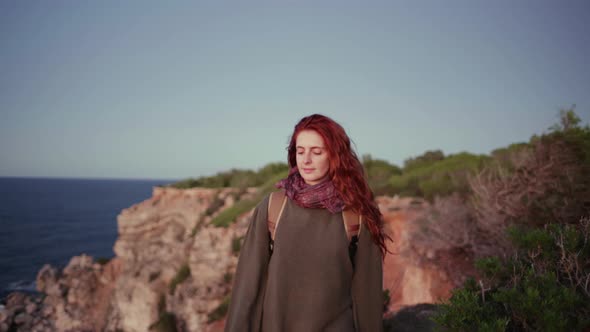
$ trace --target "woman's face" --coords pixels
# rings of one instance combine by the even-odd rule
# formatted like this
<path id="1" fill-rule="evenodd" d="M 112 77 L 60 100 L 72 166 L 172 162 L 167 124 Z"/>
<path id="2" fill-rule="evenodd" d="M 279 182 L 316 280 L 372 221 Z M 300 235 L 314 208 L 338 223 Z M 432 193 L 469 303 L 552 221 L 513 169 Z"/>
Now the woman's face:
<path id="1" fill-rule="evenodd" d="M 329 162 L 328 153 L 323 139 L 315 130 L 303 130 L 298 135 L 296 141 L 296 160 L 299 173 L 307 184 L 312 185 L 322 182 L 328 174 L 329 168 Z"/>

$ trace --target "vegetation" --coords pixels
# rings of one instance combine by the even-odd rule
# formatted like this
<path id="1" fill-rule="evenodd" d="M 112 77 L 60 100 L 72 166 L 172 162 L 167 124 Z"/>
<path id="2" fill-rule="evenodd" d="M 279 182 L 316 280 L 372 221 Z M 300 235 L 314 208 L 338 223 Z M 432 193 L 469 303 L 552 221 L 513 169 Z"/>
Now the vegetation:
<path id="1" fill-rule="evenodd" d="M 235 222 L 238 216 L 253 209 L 266 195 L 275 190 L 274 184 L 281 179 L 286 177 L 289 171 L 283 171 L 283 172 L 276 174 L 265 182 L 259 189 L 258 193 L 251 199 L 239 201 L 231 207 L 221 212 L 212 220 L 212 224 L 218 227 L 226 227 Z"/>
<path id="2" fill-rule="evenodd" d="M 241 248 L 244 238 L 244 236 L 240 236 L 242 237 L 236 237 L 232 238 L 232 253 L 236 255 L 240 252 Z"/>
<path id="3" fill-rule="evenodd" d="M 170 185 L 169 186 L 174 188 L 185 189 L 195 187 L 217 188 L 230 187 L 240 188 L 257 187 L 262 185 L 271 177 L 279 173 L 288 171 L 288 164 L 277 162 L 268 164 L 260 169 L 256 172 L 249 170 L 232 169 L 228 171 L 219 172 L 215 175 L 206 177 L 202 177 L 195 179 L 190 178 Z"/>
<path id="4" fill-rule="evenodd" d="M 190 237 L 193 237 L 193 239 L 196 235 L 204 225 L 204 215 L 202 212 L 201 216 L 200 214 L 196 223 L 191 232 Z"/>
<path id="5" fill-rule="evenodd" d="M 206 217 L 207 216 L 211 216 L 221 208 L 225 205 L 225 201 L 219 197 L 218 193 L 217 192 L 214 196 L 214 200 L 213 201 L 208 207 L 205 212 Z"/>
<path id="6" fill-rule="evenodd" d="M 230 300 L 231 296 L 227 295 L 218 306 L 218 307 L 208 314 L 208 323 L 210 323 L 221 319 L 225 317 L 229 308 Z"/>
<path id="7" fill-rule="evenodd" d="M 164 332 L 177 332 L 176 323 L 176 317 L 173 313 L 169 312 L 163 312 L 159 317 L 158 321 L 153 324 L 149 327 L 149 331 Z"/>
<path id="8" fill-rule="evenodd" d="M 375 194 L 376 195 L 380 195 L 387 194 L 393 190 L 388 184 L 388 180 L 395 175 L 401 175 L 402 171 L 397 165 L 393 165 L 386 161 L 378 159 L 373 159 L 370 154 L 363 155 L 362 161 L 369 185 Z"/>
<path id="9" fill-rule="evenodd" d="M 583 331 L 590 326 L 590 244 L 590 219 L 586 218 L 576 225 L 565 224 L 548 224 L 542 229 L 526 230 L 511 228 L 511 239 L 519 249 L 511 259 L 504 261 L 497 257 L 478 260 L 477 267 L 484 277 L 478 284 L 472 277 L 463 287 L 456 290 L 449 302 L 441 306 L 440 314 L 434 317 L 437 322 L 453 331 Z"/>
<path id="10" fill-rule="evenodd" d="M 176 321 L 176 316 L 172 313 L 166 311 L 166 302 L 165 297 L 166 296 L 162 295 L 158 303 L 158 311 L 159 315 L 158 320 L 149 326 L 149 331 L 162 332 L 177 332 Z"/>
<path id="11" fill-rule="evenodd" d="M 171 281 L 169 285 L 169 291 L 171 295 L 173 294 L 177 286 L 178 285 L 185 281 L 191 274 L 190 267 L 185 262 L 180 268 L 175 276 Z"/>
<path id="12" fill-rule="evenodd" d="M 443 220 L 458 220 L 462 218 L 447 218 L 453 209 L 439 209 L 447 213 L 438 219 L 443 225 L 430 228 L 434 223 L 425 225 L 438 235 L 437 239 L 448 237 L 447 243 L 450 248 L 454 241 L 463 251 L 470 251 L 477 259 L 476 266 L 481 278 L 477 281 L 472 278 L 454 292 L 450 300 L 442 305 L 435 319 L 443 328 L 454 331 L 583 331 L 590 328 L 590 174 L 590 127 L 578 127 L 580 121 L 572 109 L 560 111 L 561 122 L 551 127 L 549 133 L 532 137 L 529 143 L 513 145 L 505 149 L 496 150 L 493 154 L 494 160 L 469 180 L 472 193 L 466 213 L 470 221 L 451 228 Z M 461 236 L 453 238 L 450 234 L 457 231 L 461 227 Z"/>
<path id="13" fill-rule="evenodd" d="M 104 265 L 108 263 L 112 258 L 103 257 L 99 257 L 95 259 L 95 262 L 101 265 Z"/>
<path id="14" fill-rule="evenodd" d="M 454 193 L 458 193 L 464 196 L 469 193 L 468 177 L 483 168 L 490 157 L 482 155 L 476 155 L 465 152 L 444 157 L 441 152 L 437 153 L 430 151 L 421 156 L 406 161 L 402 174 L 392 176 L 389 180 L 389 186 L 391 193 L 395 193 L 403 196 L 422 197 L 432 201 L 435 196 L 446 196 Z"/>

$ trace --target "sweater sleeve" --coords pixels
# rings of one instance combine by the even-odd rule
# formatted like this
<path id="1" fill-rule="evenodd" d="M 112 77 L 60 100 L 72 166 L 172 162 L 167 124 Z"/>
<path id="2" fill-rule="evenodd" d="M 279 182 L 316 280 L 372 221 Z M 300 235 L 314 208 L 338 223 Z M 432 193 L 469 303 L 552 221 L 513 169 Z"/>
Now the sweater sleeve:
<path id="1" fill-rule="evenodd" d="M 363 332 L 383 331 L 383 324 L 382 320 L 383 310 L 383 298 L 382 281 L 383 277 L 382 266 L 382 256 L 379 248 L 372 239 L 370 231 L 363 227 L 359 236 L 357 251 L 355 255 L 355 270 L 352 283 L 352 288 L 351 292 L 353 303 L 353 308 L 356 331 Z"/>
<path id="2" fill-rule="evenodd" d="M 262 319 L 262 314 L 263 298 L 265 290 L 267 269 L 270 257 L 269 248 L 270 241 L 268 231 L 267 220 L 268 195 L 259 205 L 255 208 L 241 249 L 234 281 L 229 309 L 225 327 L 225 332 L 242 331 L 248 331 L 259 332 Z"/>

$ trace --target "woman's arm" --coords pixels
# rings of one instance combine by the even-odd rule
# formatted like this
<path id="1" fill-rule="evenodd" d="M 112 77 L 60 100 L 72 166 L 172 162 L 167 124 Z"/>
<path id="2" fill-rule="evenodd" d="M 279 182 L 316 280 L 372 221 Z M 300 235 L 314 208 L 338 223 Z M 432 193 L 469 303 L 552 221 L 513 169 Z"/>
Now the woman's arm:
<path id="1" fill-rule="evenodd" d="M 383 314 L 383 299 L 382 280 L 383 276 L 382 267 L 382 257 L 378 246 L 372 241 L 371 234 L 365 227 L 361 227 L 355 259 L 355 270 L 352 283 L 352 295 L 354 316 L 356 331 L 365 332 L 378 332 L 383 330 L 382 316 Z"/>
<path id="2" fill-rule="evenodd" d="M 232 292 L 228 315 L 225 327 L 225 332 L 242 331 L 249 331 L 256 332 L 260 331 L 262 312 L 263 299 L 266 283 L 267 268 L 270 256 L 269 249 L 269 238 L 267 222 L 267 214 L 268 200 L 269 196 L 265 196 L 267 197 L 255 208 L 241 249 Z"/>

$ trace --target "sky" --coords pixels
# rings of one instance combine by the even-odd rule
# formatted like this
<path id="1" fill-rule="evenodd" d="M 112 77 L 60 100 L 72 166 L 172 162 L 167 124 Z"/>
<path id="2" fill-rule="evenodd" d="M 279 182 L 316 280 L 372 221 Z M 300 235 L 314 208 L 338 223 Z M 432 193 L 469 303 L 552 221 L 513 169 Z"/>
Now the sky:
<path id="1" fill-rule="evenodd" d="M 232 168 L 257 169 L 270 162 L 286 161 L 286 145 L 295 124 L 303 117 L 317 112 L 331 117 L 345 128 L 360 156 L 368 154 L 401 166 L 406 159 L 438 148 L 448 155 L 465 151 L 481 155 L 542 133 L 558 121 L 558 110 L 575 104 L 583 125 L 590 121 L 590 4 L 585 1 L 239 1 L 71 1 L 5 1 L 0 3 L 0 176 L 97 178 L 179 179 L 209 175 Z"/>

